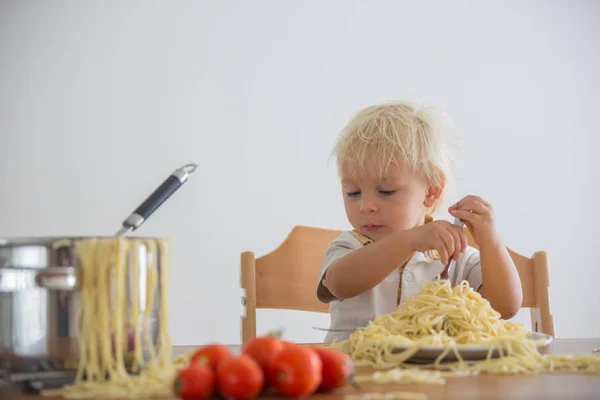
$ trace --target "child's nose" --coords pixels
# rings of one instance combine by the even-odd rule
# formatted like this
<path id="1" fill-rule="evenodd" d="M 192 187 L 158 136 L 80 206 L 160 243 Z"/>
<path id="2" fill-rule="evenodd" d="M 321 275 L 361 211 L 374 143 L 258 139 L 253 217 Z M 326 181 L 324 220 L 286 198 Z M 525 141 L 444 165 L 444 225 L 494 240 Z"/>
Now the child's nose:
<path id="1" fill-rule="evenodd" d="M 361 203 L 360 207 L 360 211 L 364 213 L 375 212 L 379 209 L 378 208 L 375 202 L 369 199 L 364 199 Z"/>

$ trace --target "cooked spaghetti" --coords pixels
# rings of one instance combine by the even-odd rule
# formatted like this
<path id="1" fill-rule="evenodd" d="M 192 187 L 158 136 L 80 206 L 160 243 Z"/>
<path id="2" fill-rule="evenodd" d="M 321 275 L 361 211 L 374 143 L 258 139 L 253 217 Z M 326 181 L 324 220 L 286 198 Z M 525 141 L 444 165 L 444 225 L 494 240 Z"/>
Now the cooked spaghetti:
<path id="1" fill-rule="evenodd" d="M 172 359 L 172 348 L 168 329 L 167 290 L 170 262 L 169 243 L 163 239 L 146 239 L 103 238 L 78 240 L 73 243 L 79 257 L 79 290 L 80 300 L 78 318 L 79 365 L 74 383 L 60 389 L 44 391 L 43 395 L 58 395 L 67 398 L 119 397 L 136 398 L 170 395 L 173 380 L 179 364 Z M 157 341 L 153 340 L 150 332 L 156 322 L 153 316 L 154 307 L 158 307 L 158 318 Z M 145 295 L 142 302 L 139 285 L 141 273 L 146 276 Z M 140 263 L 138 251 L 145 246 L 145 263 Z M 128 289 L 132 300 L 128 302 Z M 142 271 L 140 265 L 146 267 Z M 129 336 L 133 333 L 133 341 Z"/>
<path id="2" fill-rule="evenodd" d="M 445 384 L 446 380 L 440 371 L 435 371 L 422 370 L 415 368 L 402 369 L 398 368 L 395 368 L 388 371 L 378 371 L 368 376 L 356 376 L 354 379 L 355 382 L 361 382 L 370 381 L 383 384 L 392 383 L 396 383 L 407 384 L 411 383 L 440 384 Z"/>
<path id="3" fill-rule="evenodd" d="M 407 362 L 423 346 L 442 345 L 445 349 L 432 364 L 418 367 L 411 365 L 412 371 L 408 376 L 416 374 L 415 368 L 436 368 L 445 372 L 444 376 L 477 374 L 482 372 L 497 374 L 536 374 L 542 372 L 570 372 L 600 374 L 600 357 L 593 355 L 543 355 L 538 352 L 536 341 L 530 338 L 530 333 L 522 324 L 506 322 L 479 293 L 470 288 L 466 281 L 454 287 L 446 280 L 439 279 L 433 282 L 423 282 L 419 293 L 400 305 L 395 312 L 379 316 L 367 326 L 352 333 L 347 341 L 331 343 L 332 347 L 340 349 L 350 355 L 357 365 L 367 365 L 376 368 L 407 368 Z M 487 345 L 489 349 L 486 359 L 479 361 L 467 361 L 462 359 L 459 351 L 462 346 Z M 442 363 L 445 357 L 452 352 L 456 356 L 457 362 Z M 399 352 L 397 346 L 405 347 Z"/>
<path id="4" fill-rule="evenodd" d="M 375 393 L 368 393 L 352 395 L 344 395 L 344 400 L 428 400 L 428 395 L 423 393 L 411 392 L 393 392 L 379 393 L 373 392 Z"/>

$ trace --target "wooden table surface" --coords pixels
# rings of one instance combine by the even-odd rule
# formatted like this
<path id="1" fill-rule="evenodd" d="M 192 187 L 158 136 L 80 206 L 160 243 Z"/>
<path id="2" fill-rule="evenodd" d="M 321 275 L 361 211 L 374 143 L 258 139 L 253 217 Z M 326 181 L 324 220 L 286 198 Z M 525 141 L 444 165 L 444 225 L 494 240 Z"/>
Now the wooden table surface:
<path id="1" fill-rule="evenodd" d="M 360 392 L 349 386 L 328 394 L 319 394 L 312 397 L 316 399 L 343 399 L 346 394 L 377 392 L 381 393 L 402 391 L 426 393 L 431 400 L 444 399 L 501 399 L 505 400 L 522 399 L 600 399 L 600 375 L 548 374 L 534 376 L 509 376 L 483 375 L 471 377 L 449 377 L 445 385 L 406 384 L 379 384 L 368 382 L 360 382 L 361 390 Z M 591 354 L 595 348 L 600 348 L 600 338 L 594 339 L 557 339 L 542 352 L 556 354 Z M 45 397 L 23 394 L 16 387 L 0 389 L 0 400 L 58 400 L 62 398 Z M 183 346 L 174 348 L 175 354 L 180 354 L 194 348 Z M 366 368 L 360 368 L 356 375 L 369 375 L 372 371 Z M 157 399 L 158 400 L 174 400 L 176 397 Z M 239 351 L 239 346 L 232 346 L 233 351 Z"/>

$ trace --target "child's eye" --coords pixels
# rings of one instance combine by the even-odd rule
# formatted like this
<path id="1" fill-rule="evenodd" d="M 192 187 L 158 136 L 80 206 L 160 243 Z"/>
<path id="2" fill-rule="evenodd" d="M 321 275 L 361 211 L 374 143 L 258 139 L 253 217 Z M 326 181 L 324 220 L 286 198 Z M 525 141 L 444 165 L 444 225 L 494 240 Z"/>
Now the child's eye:
<path id="1" fill-rule="evenodd" d="M 395 192 L 396 194 L 396 190 L 380 190 L 379 193 L 385 196 L 389 196 L 394 194 Z"/>
<path id="2" fill-rule="evenodd" d="M 349 197 L 357 197 L 360 193 L 360 191 L 354 191 L 352 192 L 348 192 L 345 194 Z"/>

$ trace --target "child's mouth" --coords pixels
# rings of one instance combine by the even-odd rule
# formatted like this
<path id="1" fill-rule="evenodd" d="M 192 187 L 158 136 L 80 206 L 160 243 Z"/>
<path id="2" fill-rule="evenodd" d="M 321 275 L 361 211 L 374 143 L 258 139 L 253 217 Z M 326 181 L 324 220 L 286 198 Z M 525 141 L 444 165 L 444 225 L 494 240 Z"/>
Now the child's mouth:
<path id="1" fill-rule="evenodd" d="M 363 228 L 368 231 L 376 231 L 382 228 L 382 225 L 366 224 L 368 225 L 363 225 Z"/>

